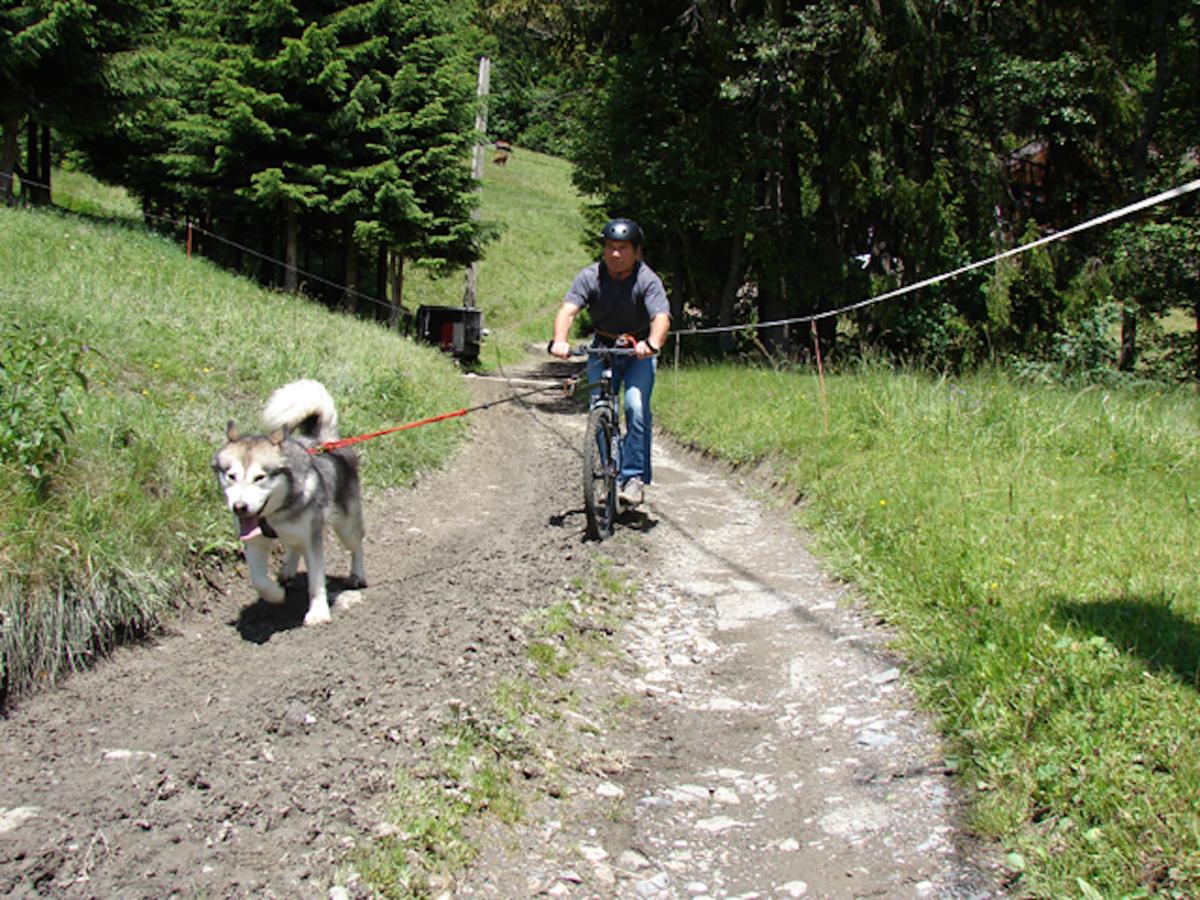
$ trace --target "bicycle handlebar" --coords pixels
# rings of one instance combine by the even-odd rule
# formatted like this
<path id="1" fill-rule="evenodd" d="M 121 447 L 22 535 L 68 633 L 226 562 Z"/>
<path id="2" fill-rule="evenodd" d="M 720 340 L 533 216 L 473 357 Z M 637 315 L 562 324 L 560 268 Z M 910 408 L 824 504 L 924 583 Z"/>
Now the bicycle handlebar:
<path id="1" fill-rule="evenodd" d="M 569 353 L 569 357 L 576 358 L 597 355 L 626 356 L 635 356 L 637 351 L 635 347 L 597 347 L 587 343 L 583 343 L 572 347 Z M 554 343 L 552 339 L 546 346 L 549 353 Z"/>

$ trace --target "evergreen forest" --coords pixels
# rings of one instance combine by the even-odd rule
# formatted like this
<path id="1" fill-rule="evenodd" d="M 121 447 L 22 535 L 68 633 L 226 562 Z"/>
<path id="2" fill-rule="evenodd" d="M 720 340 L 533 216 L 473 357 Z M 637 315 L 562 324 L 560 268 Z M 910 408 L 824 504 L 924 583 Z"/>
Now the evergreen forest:
<path id="1" fill-rule="evenodd" d="M 50 203 L 55 166 L 77 167 L 132 192 L 155 227 L 190 231 L 198 251 L 271 284 L 395 324 L 401 316 L 406 265 L 451 273 L 483 257 L 498 227 L 480 217 L 471 152 L 499 140 L 570 159 L 592 223 L 620 214 L 639 220 L 647 235 L 646 258 L 669 284 L 677 330 L 799 320 L 804 324 L 724 331 L 688 343 L 688 352 L 765 354 L 774 359 L 804 359 L 819 347 L 830 361 L 872 354 L 957 371 L 1000 360 L 1061 379 L 1193 379 L 1200 370 L 1195 324 L 1200 308 L 1200 233 L 1195 192 L 878 305 L 860 302 L 1044 238 L 1144 198 L 1194 182 L 1200 170 L 1200 1 L 1172 0 L 1037 3 L 1032 0 L 833 0 L 714 3 L 599 0 L 32 0 L 0 3 L 0 192 L 9 202 Z M 492 64 L 490 90 L 477 90 L 479 59 Z"/>

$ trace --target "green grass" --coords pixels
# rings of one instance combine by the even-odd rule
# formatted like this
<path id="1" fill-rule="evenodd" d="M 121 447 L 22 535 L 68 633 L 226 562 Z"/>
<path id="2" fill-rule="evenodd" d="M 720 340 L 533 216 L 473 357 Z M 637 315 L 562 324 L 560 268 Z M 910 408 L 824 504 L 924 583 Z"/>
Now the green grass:
<path id="1" fill-rule="evenodd" d="M 544 345 L 550 336 L 552 321 L 576 272 L 593 258 L 584 247 L 584 224 L 579 198 L 569 181 L 570 167 L 563 161 L 518 147 L 504 168 L 489 164 L 485 168 L 482 212 L 484 219 L 501 225 L 500 237 L 487 247 L 486 257 L 478 265 L 477 305 L 484 313 L 484 324 L 491 332 L 479 362 L 487 368 L 523 357 L 526 345 Z M 417 268 L 406 282 L 406 294 L 413 297 L 404 304 L 413 309 L 421 303 L 459 306 L 462 301 L 464 282 L 460 275 L 435 280 Z"/>
<path id="2" fill-rule="evenodd" d="M 65 356 L 67 347 L 87 346 L 81 366 L 88 388 L 44 381 L 42 395 L 61 398 L 57 410 L 74 426 L 63 446 L 47 424 L 8 398 L 6 446 L 31 445 L 10 461 L 0 454 L 0 611 L 0 696 L 79 668 L 123 638 L 145 632 L 174 607 L 186 573 L 235 547 L 227 518 L 213 502 L 208 461 L 229 417 L 251 430 L 267 393 L 297 376 L 317 377 L 329 387 L 338 404 L 343 434 L 373 430 L 457 408 L 465 403 L 465 393 L 446 357 L 375 326 L 328 312 L 311 301 L 261 289 L 198 258 L 187 259 L 182 246 L 144 230 L 136 203 L 121 189 L 100 184 L 78 172 L 55 171 L 55 211 L 0 210 L 0 272 L 0 333 L 14 327 L 50 339 L 50 349 L 32 347 L 14 357 L 37 366 L 36 353 Z M 586 256 L 580 243 L 581 219 L 565 162 L 522 150 L 504 168 L 488 166 L 482 191 L 483 214 L 503 229 L 479 266 L 477 300 L 491 333 L 481 363 L 494 366 L 523 356 L 525 344 L 543 340 L 566 287 Z M 367 486 L 407 483 L 419 471 L 438 465 L 466 430 L 460 421 L 405 432 L 360 446 Z M 434 279 L 417 267 L 406 281 L 405 306 L 462 303 L 463 276 Z M 30 454 L 52 458 L 62 449 L 53 476 L 36 485 L 28 475 Z"/>
<path id="3" fill-rule="evenodd" d="M 353 434 L 459 407 L 466 399 L 455 369 L 434 349 L 416 345 L 373 325 L 329 313 L 311 302 L 261 289 L 197 259 L 188 260 L 179 247 L 134 225 L 97 222 L 58 212 L 0 209 L 0 272 L 0 324 L 86 348 L 81 365 L 89 386 L 66 386 L 60 401 L 74 426 L 50 480 L 37 488 L 12 464 L 0 467 L 0 608 L 4 614 L 0 645 L 5 683 L 14 692 L 82 665 L 123 636 L 143 632 L 172 607 L 185 574 L 211 553 L 232 553 L 234 529 L 215 497 L 209 460 L 230 418 L 252 431 L 266 396 L 278 385 L 303 375 L 323 380 L 338 403 L 343 434 Z M 463 433 L 463 425 L 449 422 L 360 446 L 368 485 L 407 483 L 420 471 L 440 464 Z M 45 424 L 29 418 L 15 428 L 35 435 Z"/>
<path id="4" fill-rule="evenodd" d="M 768 463 L 786 500 L 803 496 L 802 521 L 816 533 L 827 562 L 892 622 L 925 704 L 938 715 L 969 798 L 972 824 L 1009 851 L 1018 894 L 1042 896 L 1200 895 L 1200 576 L 1193 560 L 1200 524 L 1199 400 L 1188 390 L 1028 388 L 994 372 L 954 381 L 872 367 L 828 377 L 825 399 L 813 375 L 727 366 L 664 368 L 656 392 L 656 421 L 683 440 L 738 464 Z M 169 612 L 185 571 L 233 549 L 230 523 L 213 502 L 208 459 L 229 416 L 250 427 L 267 392 L 286 379 L 311 374 L 331 386 L 348 434 L 451 409 L 464 402 L 455 372 L 439 354 L 299 300 L 258 289 L 143 231 L 127 198 L 62 176 L 59 201 L 108 223 L 61 214 L 0 209 L 0 325 L 18 323 L 65 344 L 86 344 L 87 390 L 72 386 L 59 394 L 74 428 L 47 484 L 36 488 L 16 463 L 0 466 L 0 634 L 9 684 L 50 678 Z M 479 268 L 479 302 L 490 330 L 482 363 L 503 364 L 544 339 L 567 284 L 589 255 L 579 241 L 582 221 L 564 162 L 519 150 L 505 168 L 486 167 L 483 214 L 505 228 Z M 427 836 L 380 860 L 379 885 L 410 883 L 419 894 L 470 854 L 462 828 L 485 807 L 520 813 L 505 796 L 505 764 L 479 776 L 452 753 L 438 770 L 473 786 L 464 806 L 436 780 L 403 773 L 396 806 L 418 817 L 399 831 Z M 527 718 L 556 704 L 597 613 L 581 588 L 578 603 L 549 605 L 534 639 L 544 681 L 502 685 L 493 699 L 501 729 L 447 737 L 466 757 L 502 759 Z M 368 485 L 401 484 L 444 458 L 464 428 L 452 421 L 363 445 Z M 435 279 L 414 270 L 406 281 L 406 306 L 461 303 L 463 277 Z M 432 847 L 413 873 L 399 870 L 418 845 Z"/>
<path id="5" fill-rule="evenodd" d="M 67 169 L 55 169 L 52 178 L 52 192 L 54 205 L 65 210 L 96 218 L 136 223 L 141 221 L 142 215 L 136 200 L 121 187 L 100 183 L 87 174 Z"/>
<path id="6" fill-rule="evenodd" d="M 485 814 L 509 823 L 519 820 L 523 810 L 518 773 L 520 762 L 529 752 L 528 746 L 502 723 L 476 720 L 460 712 L 460 719 L 446 726 L 430 763 L 418 771 L 399 768 L 384 818 L 388 834 L 353 853 L 343 867 L 347 879 L 352 875 L 370 885 L 373 897 L 404 898 L 437 896 L 453 883 L 453 875 L 472 861 L 475 850 L 469 833 L 472 824 Z"/>
<path id="7" fill-rule="evenodd" d="M 579 196 L 570 182 L 570 166 L 565 161 L 518 147 L 504 167 L 485 165 L 480 211 L 485 220 L 498 226 L 499 236 L 485 248 L 485 256 L 477 265 L 476 306 L 483 311 L 484 326 L 490 331 L 479 364 L 489 368 L 523 358 L 527 344 L 543 345 L 550 336 L 552 320 L 577 270 L 599 255 L 588 252 Z M 141 222 L 138 207 L 122 189 L 97 183 L 82 173 L 55 169 L 53 184 L 55 205 L 91 216 L 134 223 Z M 412 313 L 421 305 L 462 305 L 465 283 L 463 272 L 438 277 L 417 263 L 405 271 L 403 305 Z"/>
<path id="8" fill-rule="evenodd" d="M 1191 390 L 1106 391 L 1024 387 L 995 372 L 951 382 L 911 372 L 871 369 L 827 378 L 828 430 L 818 380 L 809 374 L 715 366 L 661 373 L 656 392 L 656 420 L 694 445 L 736 463 L 768 462 L 789 492 L 804 498 L 802 521 L 816 532 L 832 569 L 859 585 L 870 603 L 896 626 L 924 701 L 940 715 L 972 802 L 972 824 L 1010 849 L 1021 890 L 1036 896 L 1079 896 L 1085 884 L 1112 898 L 1149 890 L 1182 897 L 1200 893 L 1200 620 L 1200 576 L 1193 557 L 1200 538 L 1200 402 Z"/>

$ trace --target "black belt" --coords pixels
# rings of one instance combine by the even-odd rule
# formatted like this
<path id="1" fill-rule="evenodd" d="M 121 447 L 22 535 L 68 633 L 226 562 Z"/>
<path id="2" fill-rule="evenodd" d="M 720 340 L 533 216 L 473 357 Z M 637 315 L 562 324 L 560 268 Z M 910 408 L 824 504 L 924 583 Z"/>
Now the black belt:
<path id="1" fill-rule="evenodd" d="M 619 338 L 627 336 L 631 336 L 637 341 L 644 341 L 648 339 L 649 331 L 649 326 L 647 325 L 644 330 L 631 332 L 613 333 L 597 327 L 593 329 L 598 344 L 607 347 L 611 347 L 615 345 L 615 341 Z"/>

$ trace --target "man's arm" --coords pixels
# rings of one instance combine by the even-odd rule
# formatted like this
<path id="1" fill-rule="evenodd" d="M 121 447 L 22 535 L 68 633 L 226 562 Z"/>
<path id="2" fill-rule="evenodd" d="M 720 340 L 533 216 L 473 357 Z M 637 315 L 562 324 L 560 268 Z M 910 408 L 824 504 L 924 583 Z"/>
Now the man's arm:
<path id="1" fill-rule="evenodd" d="M 670 329 L 670 316 L 666 313 L 660 313 L 651 317 L 648 336 L 644 341 L 639 341 L 636 346 L 636 354 L 639 359 L 651 357 L 662 350 Z"/>
<path id="2" fill-rule="evenodd" d="M 553 339 L 550 349 L 550 353 L 555 356 L 564 359 L 568 358 L 570 353 L 569 335 L 571 326 L 580 308 L 572 303 L 564 302 L 555 317 L 553 329 Z"/>
<path id="3" fill-rule="evenodd" d="M 665 345 L 670 329 L 670 314 L 660 313 L 651 318 L 648 337 L 644 343 L 652 346 L 647 346 L 648 356 L 662 350 Z"/>

